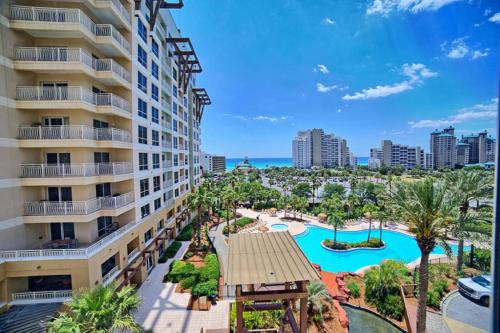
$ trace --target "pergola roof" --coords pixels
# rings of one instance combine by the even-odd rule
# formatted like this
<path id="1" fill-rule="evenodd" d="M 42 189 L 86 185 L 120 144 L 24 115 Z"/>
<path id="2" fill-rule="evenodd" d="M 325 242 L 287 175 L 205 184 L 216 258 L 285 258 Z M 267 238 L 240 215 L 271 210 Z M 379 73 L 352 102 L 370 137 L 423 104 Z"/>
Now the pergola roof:
<path id="1" fill-rule="evenodd" d="M 264 284 L 277 284 L 290 282 L 319 280 L 320 278 L 317 272 L 301 250 L 288 231 L 283 232 L 252 233 L 236 234 L 231 234 L 229 240 L 229 260 L 226 281 L 227 285 Z"/>

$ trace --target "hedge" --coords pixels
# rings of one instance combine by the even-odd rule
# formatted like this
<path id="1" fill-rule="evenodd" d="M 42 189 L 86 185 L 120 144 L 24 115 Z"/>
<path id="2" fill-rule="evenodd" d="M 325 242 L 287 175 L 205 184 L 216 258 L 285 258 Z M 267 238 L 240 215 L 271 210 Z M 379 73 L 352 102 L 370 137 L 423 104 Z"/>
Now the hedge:
<path id="1" fill-rule="evenodd" d="M 162 263 L 166 262 L 169 258 L 173 258 L 181 247 L 182 245 L 182 243 L 178 241 L 175 241 L 167 248 L 159 259 L 159 262 Z"/>
<path id="2" fill-rule="evenodd" d="M 192 223 L 190 224 L 189 224 L 185 227 L 183 229 L 179 235 L 176 238 L 177 241 L 189 241 L 192 239 L 193 235 L 193 227 Z"/>
<path id="3" fill-rule="evenodd" d="M 234 222 L 234 223 L 230 225 L 230 229 L 231 233 L 234 233 L 234 227 L 236 224 L 237 229 L 239 229 L 245 226 L 254 222 L 254 219 L 247 217 L 242 217 Z M 223 229 L 223 233 L 226 234 L 228 233 L 227 224 Z"/>
<path id="4" fill-rule="evenodd" d="M 338 242 L 334 244 L 333 240 L 328 239 L 324 241 L 324 245 L 329 248 L 336 250 L 346 250 L 354 248 L 379 248 L 384 246 L 384 243 L 377 238 L 372 238 L 368 241 L 364 241 L 351 243 L 343 242 Z"/>

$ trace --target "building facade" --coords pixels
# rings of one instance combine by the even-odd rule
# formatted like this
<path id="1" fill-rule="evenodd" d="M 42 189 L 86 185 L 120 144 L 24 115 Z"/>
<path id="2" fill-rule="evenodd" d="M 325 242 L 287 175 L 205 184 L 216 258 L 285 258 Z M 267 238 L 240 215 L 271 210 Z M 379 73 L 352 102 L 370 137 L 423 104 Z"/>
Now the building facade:
<path id="1" fill-rule="evenodd" d="M 486 130 L 477 134 L 473 134 L 461 137 L 457 146 L 457 164 L 462 166 L 468 164 L 475 164 L 491 162 L 495 162 L 495 150 L 496 140 L 489 136 Z M 467 162 L 463 164 L 462 158 L 458 156 L 459 153 L 467 154 Z M 460 152 L 458 151 L 460 146 Z"/>
<path id="2" fill-rule="evenodd" d="M 0 88 L 0 139 L 3 156 L 1 171 L 0 205 L 0 304 L 17 304 L 42 298 L 60 300 L 71 296 L 72 290 L 116 282 L 117 286 L 140 283 L 144 280 L 179 229 L 188 222 L 187 195 L 200 183 L 200 123 L 203 106 L 211 103 L 205 90 L 196 87 L 194 73 L 201 72 L 201 66 L 186 71 L 187 62 L 196 63 L 197 58 L 189 39 L 182 37 L 169 11 L 163 8 L 154 20 L 149 2 L 106 0 L 82 2 L 66 1 L 31 1 L 27 7 L 23 1 L 9 0 L 0 2 L 1 55 Z"/>
<path id="3" fill-rule="evenodd" d="M 210 154 L 207 153 L 202 151 L 201 154 L 201 167 L 204 175 L 205 174 L 211 173 L 216 174 L 222 174 L 226 172 L 226 160 L 225 156 L 216 155 Z"/>
<path id="4" fill-rule="evenodd" d="M 440 131 L 438 130 L 433 131 L 430 135 L 430 151 L 432 155 L 432 163 L 433 169 L 439 169 L 443 168 L 454 169 L 456 162 L 456 138 L 454 132 L 455 129 L 451 126 Z"/>
<path id="5" fill-rule="evenodd" d="M 394 143 L 390 140 L 382 140 L 380 148 L 370 148 L 369 168 L 376 168 L 384 165 L 387 166 L 395 166 L 400 165 L 408 169 L 412 169 L 416 167 L 425 168 L 425 152 L 418 146 L 412 147 Z"/>
<path id="6" fill-rule="evenodd" d="M 312 164 L 312 136 L 310 131 L 299 131 L 297 135 L 292 142 L 292 158 L 293 166 L 296 168 L 306 169 L 311 168 Z"/>

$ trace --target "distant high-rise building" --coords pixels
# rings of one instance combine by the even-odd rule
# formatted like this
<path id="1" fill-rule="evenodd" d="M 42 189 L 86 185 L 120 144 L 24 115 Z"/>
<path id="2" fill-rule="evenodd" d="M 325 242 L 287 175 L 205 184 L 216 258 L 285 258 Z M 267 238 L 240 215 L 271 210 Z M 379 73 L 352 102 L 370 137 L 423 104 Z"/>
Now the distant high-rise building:
<path id="1" fill-rule="evenodd" d="M 346 140 L 333 134 L 325 134 L 322 129 L 311 129 L 313 130 L 299 131 L 292 142 L 292 152 L 293 166 L 299 168 L 310 168 L 314 166 L 330 168 L 341 167 L 352 165 L 352 156 L 349 152 Z"/>
<path id="2" fill-rule="evenodd" d="M 226 169 L 226 160 L 225 156 L 224 156 L 209 154 L 205 152 L 201 152 L 201 165 L 203 173 L 206 174 L 210 173 L 217 174 L 221 174 L 225 173 Z"/>
<path id="3" fill-rule="evenodd" d="M 487 131 L 483 131 L 475 135 L 475 134 L 468 135 L 461 138 L 459 144 L 457 144 L 457 165 L 473 164 L 490 162 L 494 162 L 495 156 L 495 140 L 488 135 Z M 458 154 L 467 153 L 467 163 L 462 164 L 462 158 L 458 156 Z M 464 152 L 466 148 L 467 152 Z"/>
<path id="4" fill-rule="evenodd" d="M 381 144 L 381 148 L 372 148 L 370 151 L 369 167 L 375 168 L 383 165 L 388 166 L 394 166 L 401 165 L 408 169 L 418 167 L 425 168 L 425 155 L 423 150 L 420 146 L 410 147 L 406 145 L 396 144 L 389 140 L 382 140 Z"/>
<path id="5" fill-rule="evenodd" d="M 454 134 L 454 129 L 451 125 L 450 127 L 446 128 L 441 131 L 437 130 L 433 131 L 430 135 L 430 149 L 433 159 L 432 165 L 433 169 L 448 168 L 452 169 L 455 167 L 456 159 L 456 138 Z"/>

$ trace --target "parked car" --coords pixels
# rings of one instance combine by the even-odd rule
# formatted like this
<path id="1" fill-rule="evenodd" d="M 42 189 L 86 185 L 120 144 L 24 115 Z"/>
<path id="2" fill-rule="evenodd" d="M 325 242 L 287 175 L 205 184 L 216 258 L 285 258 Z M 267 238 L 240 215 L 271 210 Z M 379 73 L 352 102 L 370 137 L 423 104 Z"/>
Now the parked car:
<path id="1" fill-rule="evenodd" d="M 458 285 L 459 291 L 468 297 L 478 301 L 483 305 L 488 306 L 491 293 L 491 275 L 481 275 L 470 278 L 462 278 L 458 280 Z"/>

